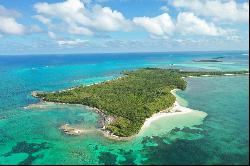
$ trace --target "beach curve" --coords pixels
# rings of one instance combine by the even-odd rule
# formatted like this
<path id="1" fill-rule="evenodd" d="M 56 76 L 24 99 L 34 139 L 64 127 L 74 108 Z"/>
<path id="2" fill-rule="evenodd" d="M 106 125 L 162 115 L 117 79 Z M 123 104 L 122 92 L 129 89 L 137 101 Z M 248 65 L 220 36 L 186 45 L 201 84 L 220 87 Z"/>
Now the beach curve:
<path id="1" fill-rule="evenodd" d="M 145 121 L 138 135 L 140 135 L 144 133 L 152 124 L 153 123 L 158 121 L 164 118 L 183 115 L 185 114 L 198 113 L 199 113 L 199 118 L 203 121 L 204 119 L 207 115 L 208 114 L 202 111 L 196 110 L 186 107 L 182 106 L 181 102 L 178 100 L 182 99 L 175 93 L 180 89 L 174 89 L 170 91 L 176 98 L 176 100 L 173 106 L 173 107 L 167 109 L 154 114 L 149 118 L 145 120 Z"/>

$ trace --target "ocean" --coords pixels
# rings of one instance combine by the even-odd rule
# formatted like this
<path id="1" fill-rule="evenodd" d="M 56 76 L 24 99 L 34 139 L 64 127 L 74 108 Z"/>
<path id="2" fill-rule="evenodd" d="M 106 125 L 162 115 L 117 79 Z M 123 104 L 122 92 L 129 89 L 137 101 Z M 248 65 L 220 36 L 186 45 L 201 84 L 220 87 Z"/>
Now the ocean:
<path id="1" fill-rule="evenodd" d="M 83 84 L 87 85 L 113 79 L 121 76 L 121 71 L 147 67 L 174 68 L 185 70 L 227 71 L 238 70 L 249 70 L 249 51 L 222 51 L 220 52 L 179 52 L 157 53 L 135 53 L 89 54 L 47 55 L 30 55 L 0 56 L 0 164 L 154 164 L 245 164 L 249 164 L 249 76 L 222 76 L 194 78 L 186 78 L 188 85 L 185 91 L 177 91 L 178 99 L 181 104 L 198 111 L 189 114 L 185 114 L 173 117 L 165 117 L 153 122 L 148 128 L 138 134 L 134 139 L 127 141 L 119 141 L 108 139 L 96 130 L 100 116 L 87 107 L 79 105 L 39 104 L 35 107 L 25 109 L 28 105 L 39 103 L 39 100 L 31 96 L 31 91 L 50 91 L 61 90 Z M 67 136 L 57 128 L 66 123 L 76 126 L 82 127 L 91 131 L 80 136 Z M 223 62 L 194 62 L 193 60 L 217 58 L 222 58 Z"/>

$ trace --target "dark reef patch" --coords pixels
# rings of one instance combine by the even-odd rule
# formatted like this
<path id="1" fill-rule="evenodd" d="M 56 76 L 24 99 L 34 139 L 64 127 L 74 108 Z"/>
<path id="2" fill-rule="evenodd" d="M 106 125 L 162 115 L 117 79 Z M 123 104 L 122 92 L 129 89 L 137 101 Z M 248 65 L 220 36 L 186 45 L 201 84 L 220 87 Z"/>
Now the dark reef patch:
<path id="1" fill-rule="evenodd" d="M 116 163 L 117 155 L 114 154 L 109 152 L 101 152 L 99 158 L 99 163 L 103 163 L 105 165 L 115 165 Z"/>
<path id="2" fill-rule="evenodd" d="M 11 151 L 4 154 L 1 156 L 8 157 L 12 155 L 12 154 L 21 153 L 27 153 L 28 155 L 28 157 L 23 161 L 18 164 L 22 165 L 31 165 L 33 161 L 37 159 L 42 157 L 42 155 L 38 155 L 34 156 L 33 154 L 40 151 L 47 149 L 49 149 L 48 143 L 44 142 L 39 144 L 40 143 L 28 143 L 25 141 L 21 142 L 19 142 L 15 145 L 17 146 L 12 147 L 12 149 Z"/>
<path id="3" fill-rule="evenodd" d="M 133 152 L 133 150 L 126 151 L 121 149 L 120 150 L 120 151 L 122 155 L 126 160 L 119 163 L 119 164 L 124 165 L 136 165 L 136 163 L 134 161 L 136 160 L 135 155 Z"/>

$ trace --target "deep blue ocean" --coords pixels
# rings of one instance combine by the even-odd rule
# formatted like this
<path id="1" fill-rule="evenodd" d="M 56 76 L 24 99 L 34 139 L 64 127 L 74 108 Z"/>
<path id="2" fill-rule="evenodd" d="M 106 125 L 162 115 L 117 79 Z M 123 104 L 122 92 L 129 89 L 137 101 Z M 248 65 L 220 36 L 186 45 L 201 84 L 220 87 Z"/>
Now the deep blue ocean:
<path id="1" fill-rule="evenodd" d="M 79 54 L 57 55 L 30 55 L 0 56 L 0 164 L 249 164 L 249 76 L 230 76 L 191 78 L 187 78 L 188 85 L 186 90 L 177 92 L 177 95 L 183 99 L 188 107 L 208 114 L 203 120 L 196 115 L 191 115 L 171 120 L 163 119 L 152 125 L 153 127 L 133 140 L 127 141 L 116 141 L 103 137 L 100 133 L 95 132 L 76 137 L 66 135 L 59 130 L 59 126 L 66 123 L 91 129 L 97 128 L 99 115 L 84 106 L 74 105 L 41 104 L 28 110 L 24 107 L 40 102 L 31 96 L 31 91 L 55 91 L 83 84 L 86 85 L 120 77 L 123 70 L 132 70 L 147 67 L 174 68 L 185 70 L 223 71 L 249 70 L 249 51 L 226 51 L 222 52 L 179 52 L 157 53 L 124 53 L 102 54 Z M 220 58 L 222 62 L 195 62 L 192 60 L 211 59 Z M 162 129 L 160 134 L 154 131 L 158 124 Z"/>

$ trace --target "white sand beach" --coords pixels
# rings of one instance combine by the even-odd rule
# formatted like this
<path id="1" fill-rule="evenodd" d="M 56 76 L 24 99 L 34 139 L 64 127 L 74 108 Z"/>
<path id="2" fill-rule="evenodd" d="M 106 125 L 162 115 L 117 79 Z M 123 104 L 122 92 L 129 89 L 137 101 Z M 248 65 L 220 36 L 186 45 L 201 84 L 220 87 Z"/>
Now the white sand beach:
<path id="1" fill-rule="evenodd" d="M 179 116 L 185 114 L 192 113 L 196 112 L 196 111 L 196 110 L 191 109 L 180 105 L 180 103 L 176 100 L 172 108 L 168 108 L 165 110 L 163 110 L 160 112 L 153 114 L 150 118 L 146 119 L 139 133 L 129 137 L 121 137 L 114 135 L 111 133 L 104 130 L 103 132 L 102 130 L 103 135 L 108 138 L 116 140 L 130 140 L 138 136 L 148 129 L 151 125 L 151 123 L 161 119 L 164 118 L 172 116 Z M 174 96 L 179 97 L 174 93 L 179 89 L 174 89 L 170 91 Z M 199 112 L 201 111 L 197 111 Z"/>
<path id="2" fill-rule="evenodd" d="M 181 102 L 181 99 L 176 95 L 176 91 L 179 89 L 175 89 L 171 90 L 171 92 L 176 98 L 176 100 L 174 104 L 171 108 L 167 108 L 166 110 L 163 110 L 160 112 L 153 114 L 150 118 L 146 119 L 139 133 L 144 132 L 145 129 L 150 128 L 151 123 L 161 119 L 164 118 L 172 116 L 177 116 L 179 117 L 181 115 L 190 113 L 191 114 L 197 112 L 201 112 L 183 106 L 178 102 L 180 102 L 185 105 L 185 103 Z M 37 109 L 37 108 L 41 109 L 51 107 L 57 107 L 61 105 L 64 105 L 65 103 L 42 102 L 41 102 L 40 103 L 34 104 L 32 104 L 26 107 L 23 108 L 28 109 Z M 67 125 L 64 125 L 59 128 L 63 130 L 64 130 L 65 133 L 71 135 L 80 135 L 86 132 L 87 131 L 77 128 L 73 128 Z M 129 140 L 137 136 L 139 134 L 134 135 L 130 137 L 122 137 L 116 136 L 111 133 L 110 133 L 105 130 L 100 130 L 106 137 L 117 140 Z M 205 115 L 201 117 L 205 117 L 207 115 Z"/>
<path id="3" fill-rule="evenodd" d="M 149 137 L 163 135 L 171 131 L 172 129 L 177 128 L 182 129 L 185 127 L 193 127 L 193 126 L 202 124 L 204 119 L 207 115 L 207 113 L 197 110 L 191 109 L 186 107 L 187 103 L 187 101 L 185 102 L 181 101 L 184 99 L 180 98 L 175 92 L 179 89 L 175 89 L 170 92 L 176 97 L 176 101 L 173 106 L 173 107 L 166 110 L 164 110 L 151 116 L 150 118 L 146 119 L 144 124 L 140 131 L 136 136 L 136 137 L 140 137 L 151 136 Z"/>
<path id="4" fill-rule="evenodd" d="M 236 74 L 223 74 L 226 76 L 234 76 Z"/>
<path id="5" fill-rule="evenodd" d="M 152 122 L 164 117 L 171 116 L 175 116 L 184 114 L 192 112 L 193 110 L 189 108 L 181 106 L 177 101 L 174 103 L 174 107 L 168 112 L 161 111 L 161 112 L 155 114 L 151 117 L 147 119 L 146 120 L 142 128 L 143 129 L 149 126 Z"/>
<path id="6" fill-rule="evenodd" d="M 176 100 L 173 107 L 166 110 L 164 110 L 158 113 L 154 114 L 149 118 L 145 120 L 143 127 L 140 129 L 142 130 L 148 127 L 149 127 L 152 122 L 164 117 L 171 116 L 176 116 L 185 114 L 190 113 L 194 111 L 195 111 L 195 110 L 185 107 L 181 106 L 179 102 Z M 175 92 L 179 89 L 173 89 L 175 90 L 171 90 L 171 93 L 175 96 L 176 96 Z"/>

